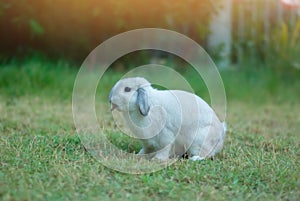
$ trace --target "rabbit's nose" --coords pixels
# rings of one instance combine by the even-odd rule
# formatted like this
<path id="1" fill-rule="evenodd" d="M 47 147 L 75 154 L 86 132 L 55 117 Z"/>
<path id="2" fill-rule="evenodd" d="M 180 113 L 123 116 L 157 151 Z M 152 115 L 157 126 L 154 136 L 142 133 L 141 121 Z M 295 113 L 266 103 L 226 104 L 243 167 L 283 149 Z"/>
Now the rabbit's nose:
<path id="1" fill-rule="evenodd" d="M 118 107 L 119 106 L 113 103 L 111 103 L 111 111 L 112 111 Z"/>

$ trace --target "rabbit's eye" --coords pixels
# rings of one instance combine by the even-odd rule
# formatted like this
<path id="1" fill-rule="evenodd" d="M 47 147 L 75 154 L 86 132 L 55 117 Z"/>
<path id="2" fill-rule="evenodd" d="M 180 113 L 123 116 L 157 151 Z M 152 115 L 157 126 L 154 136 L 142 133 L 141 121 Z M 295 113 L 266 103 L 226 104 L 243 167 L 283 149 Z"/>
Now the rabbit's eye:
<path id="1" fill-rule="evenodd" d="M 126 92 L 130 92 L 131 90 L 131 88 L 129 87 L 125 87 L 124 90 Z"/>

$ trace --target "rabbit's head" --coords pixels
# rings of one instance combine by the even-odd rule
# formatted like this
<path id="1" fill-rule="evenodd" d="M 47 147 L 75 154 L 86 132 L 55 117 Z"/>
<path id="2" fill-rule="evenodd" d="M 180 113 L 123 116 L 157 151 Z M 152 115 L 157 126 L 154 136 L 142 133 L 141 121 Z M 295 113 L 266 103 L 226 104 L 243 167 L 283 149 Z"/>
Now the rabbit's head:
<path id="1" fill-rule="evenodd" d="M 111 110 L 117 109 L 118 111 L 123 112 L 138 110 L 139 110 L 140 114 L 144 116 L 147 116 L 150 109 L 150 107 L 148 101 L 148 95 L 147 91 L 151 86 L 151 84 L 145 79 L 140 77 L 137 77 L 133 78 L 126 78 L 118 81 L 114 86 L 111 91 L 109 95 L 109 100 L 111 104 Z"/>

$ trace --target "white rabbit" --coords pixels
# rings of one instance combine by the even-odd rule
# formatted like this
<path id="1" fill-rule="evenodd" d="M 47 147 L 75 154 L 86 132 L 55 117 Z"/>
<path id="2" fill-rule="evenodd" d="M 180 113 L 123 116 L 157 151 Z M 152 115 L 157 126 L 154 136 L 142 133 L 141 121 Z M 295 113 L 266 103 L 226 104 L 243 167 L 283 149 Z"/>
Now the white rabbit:
<path id="1" fill-rule="evenodd" d="M 199 97 L 191 93 L 178 90 L 159 90 L 152 88 L 150 83 L 146 79 L 139 77 L 133 78 L 126 78 L 118 81 L 112 89 L 109 96 L 109 100 L 111 104 L 111 110 L 116 109 L 123 114 L 126 122 L 133 135 L 141 140 L 143 148 L 140 150 L 139 154 L 147 156 L 149 158 L 156 158 L 162 160 L 167 160 L 172 157 L 179 157 L 186 153 L 191 160 L 200 160 L 213 156 L 222 149 L 226 130 L 225 122 L 221 123 L 214 111 L 206 102 Z"/>

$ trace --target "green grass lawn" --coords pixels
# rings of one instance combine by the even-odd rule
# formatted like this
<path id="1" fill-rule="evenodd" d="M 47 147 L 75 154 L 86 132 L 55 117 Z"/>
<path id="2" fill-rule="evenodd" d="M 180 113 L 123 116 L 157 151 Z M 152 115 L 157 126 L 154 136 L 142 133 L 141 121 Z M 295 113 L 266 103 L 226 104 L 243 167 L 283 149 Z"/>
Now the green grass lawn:
<path id="1" fill-rule="evenodd" d="M 298 75 L 278 78 L 269 71 L 222 71 L 228 98 L 228 109 L 227 113 L 228 133 L 223 151 L 212 160 L 197 162 L 186 160 L 180 160 L 173 165 L 154 173 L 137 175 L 123 174 L 107 168 L 89 154 L 84 148 L 75 130 L 72 117 L 72 87 L 77 72 L 75 68 L 71 68 L 64 62 L 53 63 L 46 61 L 33 59 L 22 63 L 14 62 L 0 66 L 0 200 L 185 200 L 300 200 L 300 144 L 299 140 L 300 122 L 300 93 L 300 80 Z M 120 73 L 108 72 L 103 81 L 106 90 L 99 94 L 99 101 L 105 103 L 110 88 L 118 78 Z M 125 150 L 132 151 L 138 149 L 138 145 L 121 135 L 112 139 Z M 194 90 L 201 96 L 201 91 Z M 189 76 L 192 83 L 193 78 Z"/>

